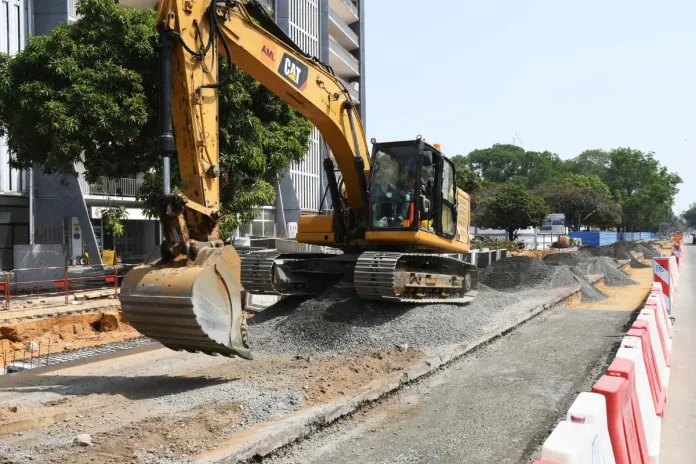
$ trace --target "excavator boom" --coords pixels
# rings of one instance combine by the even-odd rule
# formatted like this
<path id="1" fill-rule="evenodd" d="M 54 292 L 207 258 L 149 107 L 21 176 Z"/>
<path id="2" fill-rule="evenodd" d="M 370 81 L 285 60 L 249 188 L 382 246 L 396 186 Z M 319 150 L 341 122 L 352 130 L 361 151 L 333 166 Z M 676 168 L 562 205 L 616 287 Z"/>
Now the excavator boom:
<path id="1" fill-rule="evenodd" d="M 353 279 L 357 293 L 365 298 L 395 301 L 467 302 L 475 296 L 477 283 L 476 269 L 454 258 L 426 252 L 462 253 L 468 251 L 468 195 L 455 187 L 454 168 L 444 155 L 422 140 L 374 144 L 372 158 L 379 171 L 371 172 L 366 135 L 352 96 L 331 68 L 303 52 L 278 28 L 259 1 L 158 0 L 120 0 L 121 7 L 158 8 L 159 54 L 159 151 L 164 158 L 177 155 L 182 179 L 181 192 L 160 197 L 158 207 L 165 238 L 156 256 L 127 274 L 121 290 L 122 309 L 137 330 L 171 348 L 247 358 L 251 357 L 240 295 L 242 291 L 279 294 L 315 294 L 331 280 Z M 299 242 L 333 245 L 347 252 L 339 256 L 250 253 L 242 261 L 234 248 L 223 244 L 220 235 L 218 90 L 229 77 L 219 75 L 219 54 L 240 68 L 311 121 L 320 131 L 328 148 L 324 150 L 324 166 L 334 214 L 300 217 L 297 238 Z M 335 175 L 334 159 L 341 174 L 340 185 Z"/>

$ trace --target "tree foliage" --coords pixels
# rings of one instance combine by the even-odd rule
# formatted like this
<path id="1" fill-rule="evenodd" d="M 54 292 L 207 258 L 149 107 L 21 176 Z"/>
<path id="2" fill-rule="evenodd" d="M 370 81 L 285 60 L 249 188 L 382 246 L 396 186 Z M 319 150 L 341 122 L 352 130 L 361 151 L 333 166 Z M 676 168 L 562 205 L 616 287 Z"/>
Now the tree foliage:
<path id="1" fill-rule="evenodd" d="M 115 206 L 101 209 L 101 218 L 102 224 L 107 231 L 113 234 L 114 237 L 119 237 L 124 235 L 124 228 L 123 221 L 128 219 L 128 213 L 125 206 L 121 205 L 119 206 Z"/>
<path id="2" fill-rule="evenodd" d="M 455 166 L 456 174 L 456 183 L 457 187 L 472 195 L 482 188 L 482 183 L 479 177 L 469 166 L 467 162 L 467 158 L 461 155 L 457 155 L 450 159 Z"/>
<path id="3" fill-rule="evenodd" d="M 22 169 L 39 163 L 45 172 L 75 174 L 75 163 L 83 162 L 89 181 L 101 176 L 129 177 L 141 172 L 149 172 L 140 198 L 148 198 L 161 191 L 161 161 L 156 152 L 157 126 L 157 64 L 153 46 L 155 39 L 154 12 L 118 8 L 112 0 L 81 0 L 77 6 L 82 18 L 72 25 L 59 25 L 49 35 L 31 37 L 27 49 L 12 57 L 0 56 L 0 132 L 6 135 L 14 166 Z M 220 166 L 223 171 L 221 193 L 223 212 L 228 215 L 222 222 L 228 230 L 252 219 L 258 207 L 275 201 L 275 174 L 305 156 L 312 125 L 285 103 L 235 66 L 229 84 L 219 91 L 220 117 Z M 172 186 L 179 185 L 178 173 L 174 162 L 172 168 Z"/>
<path id="4" fill-rule="evenodd" d="M 622 228 L 627 231 L 644 230 L 655 230 L 671 210 L 674 198 L 678 192 L 677 186 L 683 181 L 677 174 L 671 173 L 656 160 L 653 153 L 646 153 L 630 148 L 620 148 L 610 151 L 610 163 L 607 173 L 607 183 L 616 201 L 621 205 L 623 213 Z"/>
<path id="5" fill-rule="evenodd" d="M 690 228 L 696 228 L 696 203 L 692 203 L 688 210 L 684 211 L 681 216 L 682 218 Z"/>
<path id="6" fill-rule="evenodd" d="M 606 228 L 617 228 L 628 231 L 645 230 L 656 230 L 670 210 L 681 179 L 677 174 L 671 173 L 655 159 L 653 154 L 627 148 L 620 148 L 609 151 L 599 149 L 587 150 L 571 160 L 562 161 L 556 154 L 547 151 L 539 152 L 527 151 L 515 145 L 496 144 L 489 148 L 475 150 L 465 156 L 454 157 L 458 170 L 463 170 L 460 182 L 465 183 L 480 193 L 474 195 L 472 205 L 476 208 L 500 185 L 512 183 L 534 192 L 546 199 L 554 212 L 565 212 L 577 230 L 582 224 Z"/>
<path id="7" fill-rule="evenodd" d="M 592 225 L 600 227 L 609 227 L 618 223 L 621 219 L 621 211 L 619 206 L 607 196 L 594 189 L 568 184 L 556 184 L 545 188 L 544 199 L 554 213 L 563 213 L 571 227 L 574 231 L 579 231 L 582 225 Z"/>
<path id="8" fill-rule="evenodd" d="M 517 239 L 517 231 L 532 226 L 539 226 L 549 212 L 549 208 L 542 199 L 533 195 L 521 185 L 509 183 L 501 186 L 489 197 L 482 201 L 479 210 L 476 214 L 476 224 L 481 227 L 507 230 L 509 240 Z"/>

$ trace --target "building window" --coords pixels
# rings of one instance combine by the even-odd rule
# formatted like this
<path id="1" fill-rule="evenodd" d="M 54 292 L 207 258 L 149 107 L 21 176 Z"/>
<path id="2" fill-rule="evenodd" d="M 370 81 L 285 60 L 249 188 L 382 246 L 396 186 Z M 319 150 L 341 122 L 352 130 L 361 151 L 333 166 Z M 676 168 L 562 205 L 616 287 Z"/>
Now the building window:
<path id="1" fill-rule="evenodd" d="M 257 238 L 268 237 L 275 237 L 276 233 L 275 224 L 275 209 L 272 207 L 264 207 L 259 213 L 259 214 L 251 223 L 241 226 L 237 231 L 236 236 L 243 237 L 253 237 Z"/>

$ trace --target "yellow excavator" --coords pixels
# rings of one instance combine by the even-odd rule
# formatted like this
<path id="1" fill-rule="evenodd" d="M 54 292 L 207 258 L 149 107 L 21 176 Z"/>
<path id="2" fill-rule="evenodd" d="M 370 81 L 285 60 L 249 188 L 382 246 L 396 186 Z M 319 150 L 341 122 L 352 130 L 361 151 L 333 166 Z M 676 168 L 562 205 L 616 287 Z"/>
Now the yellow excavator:
<path id="1" fill-rule="evenodd" d="M 331 68 L 303 52 L 270 18 L 259 1 L 159 0 L 120 0 L 121 6 L 143 9 L 158 8 L 159 59 L 159 151 L 164 158 L 177 154 L 182 178 L 181 192 L 164 196 L 159 200 L 159 216 L 165 238 L 154 258 L 128 272 L 124 279 L 120 297 L 123 311 L 136 329 L 172 349 L 251 358 L 241 291 L 281 295 L 314 295 L 337 281 L 351 282 L 360 298 L 409 303 L 465 303 L 474 298 L 478 284 L 478 269 L 456 257 L 469 251 L 470 196 L 456 187 L 455 167 L 442 152 L 419 136 L 414 140 L 394 142 L 372 142 L 372 157 L 353 97 Z M 219 52 L 287 103 L 318 127 L 326 143 L 323 162 L 331 201 L 331 214 L 301 215 L 298 225 L 297 242 L 339 248 L 343 254 L 284 254 L 261 252 L 240 254 L 220 239 L 218 88 L 225 85 L 226 77 L 217 75 Z"/>

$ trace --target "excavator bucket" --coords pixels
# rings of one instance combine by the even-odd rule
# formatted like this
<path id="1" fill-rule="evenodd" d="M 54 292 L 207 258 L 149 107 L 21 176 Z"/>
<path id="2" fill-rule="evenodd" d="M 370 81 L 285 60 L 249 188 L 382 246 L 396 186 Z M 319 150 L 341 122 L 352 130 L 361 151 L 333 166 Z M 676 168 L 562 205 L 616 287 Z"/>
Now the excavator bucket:
<path id="1" fill-rule="evenodd" d="M 251 353 L 248 346 L 246 321 L 242 311 L 240 273 L 240 259 L 234 247 L 226 246 L 222 248 L 202 248 L 194 262 L 179 266 L 175 263 L 161 264 L 159 260 L 153 264 L 145 264 L 132 269 L 124 278 L 120 296 L 122 310 L 133 327 L 146 336 L 156 340 L 171 349 L 239 357 L 251 359 Z"/>

